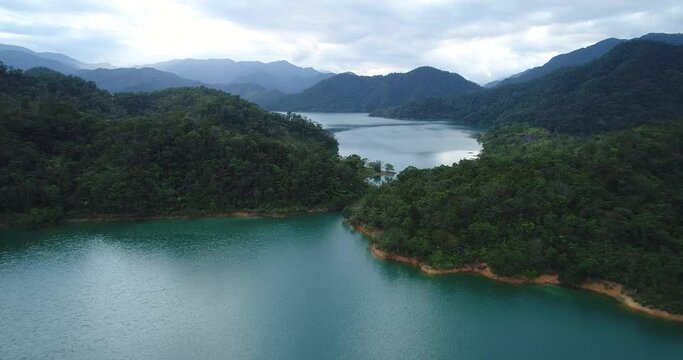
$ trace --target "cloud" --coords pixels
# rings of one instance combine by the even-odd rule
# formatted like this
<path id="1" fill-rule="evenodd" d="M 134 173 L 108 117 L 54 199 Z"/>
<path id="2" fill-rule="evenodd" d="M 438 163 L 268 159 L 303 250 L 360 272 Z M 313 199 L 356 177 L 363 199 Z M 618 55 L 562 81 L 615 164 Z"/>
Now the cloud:
<path id="1" fill-rule="evenodd" d="M 650 32 L 678 32 L 683 21 L 683 8 L 678 1 L 583 0 L 557 1 L 394 0 L 307 0 L 282 2 L 278 0 L 223 1 L 205 0 L 194 1 L 130 0 L 103 1 L 86 0 L 70 1 L 4 0 L 0 6 L 0 41 L 26 46 L 38 51 L 57 51 L 88 61 L 107 61 L 122 65 L 142 64 L 175 58 L 224 57 L 239 60 L 273 61 L 283 59 L 302 65 L 338 72 L 351 71 L 361 74 L 374 74 L 409 70 L 420 65 L 430 65 L 454 72 L 481 83 L 500 78 L 546 62 L 552 56 L 594 43 L 608 37 L 632 38 Z"/>

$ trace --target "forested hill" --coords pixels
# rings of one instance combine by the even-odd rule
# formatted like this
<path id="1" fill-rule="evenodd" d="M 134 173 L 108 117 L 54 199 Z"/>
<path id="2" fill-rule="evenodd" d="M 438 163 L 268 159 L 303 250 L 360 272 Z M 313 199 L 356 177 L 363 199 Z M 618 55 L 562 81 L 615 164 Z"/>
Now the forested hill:
<path id="1" fill-rule="evenodd" d="M 541 66 L 533 68 L 499 81 L 487 84 L 487 87 L 489 87 L 526 82 L 543 76 L 564 67 L 582 65 L 601 57 L 616 46 L 629 40 L 610 38 L 596 43 L 592 45 L 563 54 L 557 55 Z M 635 39 L 657 41 L 677 45 L 683 45 L 683 34 L 650 33 Z"/>
<path id="2" fill-rule="evenodd" d="M 487 133 L 483 139 L 484 149 L 477 160 L 464 160 L 451 167 L 444 166 L 428 170 L 407 169 L 400 173 L 395 181 L 370 192 L 350 214 L 350 221 L 369 225 L 383 232 L 376 245 L 391 252 L 416 257 L 436 267 L 450 267 L 486 262 L 496 274 L 534 277 L 543 274 L 559 274 L 561 281 L 578 284 L 585 280 L 609 280 L 624 284 L 639 302 L 683 314 L 683 135 L 683 120 L 663 122 L 655 122 L 619 132 L 582 137 L 551 135 L 545 130 L 513 125 Z"/>
<path id="3" fill-rule="evenodd" d="M 432 98 L 412 101 L 396 108 L 377 111 L 373 115 L 397 118 L 424 119 L 448 119 L 463 123 L 488 125 L 515 122 L 523 122 L 561 132 L 580 134 L 624 128 L 656 119 L 673 118 L 683 114 L 683 47 L 657 42 L 637 40 L 619 45 L 602 57 L 586 65 L 562 69 L 528 83 L 508 85 L 447 99 Z"/>
<path id="4" fill-rule="evenodd" d="M 370 112 L 381 107 L 394 106 L 401 104 L 410 99 L 416 99 L 430 97 L 442 97 L 455 96 L 480 90 L 479 86 L 457 74 L 444 71 L 429 67 L 421 67 L 406 73 L 395 73 L 384 76 L 360 76 L 350 73 L 339 74 L 322 81 L 298 94 L 284 96 L 278 101 L 267 107 L 274 110 L 289 111 L 348 112 Z"/>
<path id="5" fill-rule="evenodd" d="M 602 56 L 618 45 L 627 40 L 609 38 L 596 43 L 587 47 L 575 50 L 568 53 L 555 56 L 542 66 L 536 67 L 502 80 L 494 86 L 499 86 L 511 84 L 521 83 L 536 79 L 564 67 L 582 65 L 594 60 Z"/>
<path id="6" fill-rule="evenodd" d="M 144 94 L 123 94 L 114 96 L 79 78 L 66 76 L 46 69 L 39 69 L 26 73 L 0 66 L 0 192 L 2 221 L 33 225 L 71 217 L 122 215 L 144 216 L 168 214 L 186 214 L 243 210 L 289 210 L 339 207 L 358 196 L 366 186 L 356 158 L 347 160 L 339 157 L 335 138 L 316 124 L 297 116 L 284 116 L 266 112 L 252 104 L 219 91 L 202 88 L 182 88 Z"/>

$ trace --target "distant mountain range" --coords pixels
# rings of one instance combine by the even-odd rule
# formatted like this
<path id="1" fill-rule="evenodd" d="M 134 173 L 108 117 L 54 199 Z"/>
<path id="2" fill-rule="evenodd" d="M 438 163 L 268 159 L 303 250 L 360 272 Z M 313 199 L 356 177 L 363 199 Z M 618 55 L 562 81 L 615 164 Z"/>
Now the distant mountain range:
<path id="1" fill-rule="evenodd" d="M 423 66 L 405 74 L 396 73 L 383 76 L 360 76 L 350 73 L 338 74 L 321 72 L 311 68 L 301 68 L 284 61 L 265 63 L 254 61 L 237 62 L 227 59 L 210 59 L 206 60 L 188 59 L 167 61 L 140 68 L 112 68 L 106 63 L 107 68 L 90 69 L 98 64 L 86 64 L 63 54 L 34 52 L 28 49 L 3 44 L 0 48 L 0 61 L 10 66 L 22 69 L 42 67 L 71 75 L 75 75 L 96 83 L 98 87 L 111 92 L 146 92 L 178 87 L 190 87 L 205 86 L 238 95 L 267 109 L 291 111 L 369 112 L 382 107 L 398 105 L 408 100 L 434 96 L 454 96 L 479 90 L 479 86 L 459 75 Z"/>
<path id="2" fill-rule="evenodd" d="M 9 50 L 0 50 L 0 60 L 6 65 L 15 68 L 25 70 L 37 67 L 45 67 L 65 74 L 72 75 L 77 74 L 80 70 L 55 60 L 38 56 L 34 54 L 21 51 Z"/>
<path id="3" fill-rule="evenodd" d="M 683 47 L 655 41 L 633 40 L 618 45 L 603 56 L 584 65 L 562 68 L 542 77 L 523 83 L 509 85 L 451 98 L 433 98 L 410 101 L 398 107 L 377 111 L 372 115 L 408 119 L 439 119 L 471 124 L 492 125 L 508 123 L 525 123 L 559 132 L 582 134 L 624 128 L 657 119 L 670 119 L 683 117 Z"/>
<path id="4" fill-rule="evenodd" d="M 290 111 L 349 112 L 370 112 L 381 107 L 394 106 L 401 104 L 411 99 L 418 99 L 428 97 L 449 97 L 479 91 L 481 87 L 457 74 L 444 71 L 429 67 L 420 67 L 406 73 L 394 73 L 383 76 L 361 76 L 351 73 L 339 74 L 322 81 L 298 94 L 283 96 L 276 103 L 266 106 L 275 110 Z"/>
<path id="5" fill-rule="evenodd" d="M 254 61 L 241 61 L 237 62 L 229 59 L 184 59 L 174 60 L 148 65 L 150 67 L 173 73 L 184 78 L 210 84 L 251 83 L 260 85 L 267 89 L 277 90 L 286 93 L 296 93 L 312 86 L 317 83 L 334 75 L 330 73 L 318 71 L 312 68 L 302 68 L 285 61 L 280 61 L 265 63 Z"/>
<path id="6" fill-rule="evenodd" d="M 526 82 L 543 76 L 564 67 L 582 65 L 594 60 L 602 56 L 618 45 L 628 41 L 623 39 L 609 38 L 587 47 L 575 50 L 571 52 L 553 57 L 545 64 L 511 76 L 505 79 L 492 82 L 483 86 L 488 88 L 505 85 Z M 664 42 L 677 45 L 683 45 L 683 34 L 674 34 L 650 33 L 637 39 Z"/>
<path id="7" fill-rule="evenodd" d="M 98 87 L 113 93 L 124 92 L 147 92 L 182 87 L 198 87 L 202 86 L 223 91 L 234 95 L 238 95 L 247 100 L 264 107 L 284 95 L 281 91 L 268 89 L 259 84 L 247 83 L 215 84 L 208 84 L 183 78 L 173 73 L 147 67 L 141 68 L 97 69 L 78 73 L 79 77 L 96 83 Z"/>
<path id="8" fill-rule="evenodd" d="M 145 92 L 177 87 L 205 86 L 238 95 L 267 109 L 287 111 L 356 112 L 371 112 L 384 108 L 390 108 L 427 98 L 450 98 L 479 91 L 532 81 L 567 67 L 584 65 L 604 55 L 627 40 L 610 38 L 587 47 L 554 57 L 542 66 L 530 69 L 505 79 L 492 82 L 482 88 L 459 75 L 428 67 L 422 67 L 403 74 L 397 73 L 381 76 L 359 76 L 352 73 L 334 74 L 296 66 L 285 61 L 265 63 L 256 61 L 235 61 L 227 59 L 181 59 L 152 64 L 146 67 L 122 68 L 115 69 L 111 64 L 89 64 L 59 53 L 37 52 L 18 46 L 0 44 L 0 61 L 9 66 L 21 69 L 43 67 L 70 75 L 75 75 L 94 82 L 101 88 L 113 92 Z M 663 34 L 651 33 L 638 38 L 683 45 L 683 34 Z"/>
<path id="9" fill-rule="evenodd" d="M 5 65 L 24 70 L 35 67 L 45 67 L 67 74 L 76 74 L 81 70 L 85 69 L 108 68 L 113 68 L 111 64 L 103 63 L 93 64 L 85 63 L 65 55 L 57 53 L 45 52 L 38 53 L 26 48 L 18 46 L 0 44 L 0 59 Z"/>
<path id="10" fill-rule="evenodd" d="M 100 88 L 113 92 L 142 92 L 160 90 L 176 87 L 204 86 L 230 92 L 257 103 L 270 102 L 286 93 L 298 92 L 313 85 L 319 81 L 335 75 L 310 68 L 297 67 L 285 61 L 266 63 L 251 61 L 237 62 L 227 59 L 196 60 L 192 59 L 174 60 L 145 67 L 115 68 L 109 64 L 88 64 L 62 54 L 45 52 L 39 53 L 23 47 L 0 44 L 0 59 L 5 65 L 24 70 L 39 67 L 43 67 L 69 75 L 75 75 L 96 83 Z"/>
<path id="11" fill-rule="evenodd" d="M 78 76 L 86 80 L 95 82 L 101 88 L 114 93 L 119 92 L 147 92 L 179 87 L 195 87 L 202 86 L 202 83 L 185 79 L 171 73 L 151 68 L 120 68 L 118 69 L 99 69 L 80 72 Z"/>
<path id="12" fill-rule="evenodd" d="M 173 73 L 146 67 L 141 68 L 99 69 L 79 72 L 78 76 L 86 80 L 95 82 L 97 86 L 112 93 L 125 92 L 148 92 L 181 87 L 198 87 L 202 86 L 223 91 L 234 95 L 238 95 L 247 100 L 264 107 L 284 95 L 281 91 L 268 89 L 259 84 L 247 83 L 215 84 L 208 84 L 183 78 Z"/>

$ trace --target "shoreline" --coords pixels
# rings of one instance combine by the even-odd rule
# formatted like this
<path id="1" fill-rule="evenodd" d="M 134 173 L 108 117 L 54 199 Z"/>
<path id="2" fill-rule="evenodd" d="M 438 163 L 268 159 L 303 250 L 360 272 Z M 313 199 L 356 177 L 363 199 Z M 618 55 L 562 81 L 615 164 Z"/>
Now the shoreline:
<path id="1" fill-rule="evenodd" d="M 277 210 L 269 211 L 245 210 L 210 213 L 182 214 L 156 215 L 145 216 L 125 215 L 110 215 L 87 217 L 65 218 L 64 223 L 112 222 L 139 221 L 164 220 L 192 219 L 207 218 L 244 218 L 261 217 L 281 219 L 300 215 L 309 214 L 326 213 L 332 210 L 324 208 L 312 208 L 312 209 L 293 211 L 281 211 Z"/>
<path id="2" fill-rule="evenodd" d="M 188 219 L 211 218 L 245 218 L 260 217 L 280 219 L 301 215 L 310 214 L 319 214 L 332 212 L 335 211 L 327 208 L 312 208 L 304 210 L 275 210 L 269 211 L 245 210 L 222 212 L 179 214 L 153 215 L 104 215 L 85 217 L 77 217 L 65 218 L 56 223 L 50 224 L 46 226 L 40 226 L 37 228 L 52 227 L 68 224 L 89 223 L 130 222 L 136 222 L 160 220 L 173 220 Z M 12 225 L 8 222 L 0 221 L 0 228 L 9 228 L 22 229 L 21 227 Z"/>
<path id="3" fill-rule="evenodd" d="M 557 274 L 544 274 L 534 278 L 500 276 L 494 273 L 486 263 L 441 269 L 434 268 L 414 257 L 403 256 L 383 250 L 371 243 L 369 247 L 372 254 L 379 259 L 387 261 L 392 261 L 416 267 L 421 271 L 430 275 L 437 275 L 463 273 L 470 273 L 503 283 L 521 285 L 527 284 L 552 285 L 572 287 L 597 293 L 612 298 L 630 310 L 656 318 L 670 321 L 683 322 L 683 314 L 674 314 L 667 311 L 642 305 L 626 292 L 623 285 L 609 281 L 586 281 L 578 286 L 562 283 Z M 370 239 L 375 239 L 380 235 L 380 231 L 372 229 L 366 226 L 351 224 L 352 228 Z"/>

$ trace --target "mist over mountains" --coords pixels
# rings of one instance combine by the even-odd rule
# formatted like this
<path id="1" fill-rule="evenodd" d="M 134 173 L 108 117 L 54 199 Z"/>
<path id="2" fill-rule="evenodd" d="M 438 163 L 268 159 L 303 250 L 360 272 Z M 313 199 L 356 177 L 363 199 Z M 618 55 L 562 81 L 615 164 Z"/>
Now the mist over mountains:
<path id="1" fill-rule="evenodd" d="M 236 61 L 228 59 L 178 59 L 151 64 L 140 67 L 118 68 L 106 63 L 89 64 L 63 54 L 47 52 L 36 52 L 24 47 L 0 44 L 0 61 L 8 66 L 25 70 L 38 67 L 43 67 L 69 75 L 74 75 L 96 83 L 98 87 L 114 93 L 121 92 L 147 92 L 179 87 L 195 87 L 204 86 L 238 95 L 268 110 L 291 111 L 352 112 L 371 112 L 399 106 L 409 102 L 432 98 L 452 98 L 486 89 L 532 81 L 564 68 L 583 65 L 601 57 L 628 40 L 609 38 L 586 47 L 553 57 L 545 64 L 487 84 L 482 87 L 455 73 L 444 71 L 427 66 L 420 67 L 408 72 L 374 76 L 361 76 L 351 73 L 335 74 L 297 66 L 285 61 L 278 61 L 266 63 L 258 61 Z M 679 45 L 683 44 L 683 34 L 650 33 L 639 38 Z M 391 114 L 383 110 L 377 113 Z"/>
<path id="2" fill-rule="evenodd" d="M 176 87 L 203 86 L 231 92 L 256 102 L 263 97 L 278 97 L 285 93 L 293 93 L 298 92 L 334 75 L 331 73 L 318 71 L 312 68 L 301 68 L 285 61 L 266 63 L 255 61 L 235 61 L 228 59 L 209 59 L 205 60 L 191 59 L 173 60 L 141 67 L 117 68 L 107 63 L 89 64 L 59 53 L 36 52 L 24 47 L 0 44 L 0 61 L 11 67 L 26 70 L 37 67 L 43 67 L 69 75 L 75 75 L 96 83 L 99 87 L 112 92 L 142 92 L 160 90 Z"/>
<path id="3" fill-rule="evenodd" d="M 173 73 L 187 79 L 198 81 L 208 84 L 225 84 L 238 83 L 243 84 L 247 83 L 258 84 L 268 89 L 276 90 L 286 93 L 296 93 L 312 86 L 317 83 L 334 75 L 330 73 L 318 71 L 312 68 L 302 68 L 285 61 L 279 61 L 267 63 L 256 61 L 235 61 L 228 59 L 181 59 L 152 64 L 147 66 L 157 69 Z"/>
<path id="4" fill-rule="evenodd" d="M 35 52 L 27 48 L 19 46 L 0 44 L 0 59 L 5 65 L 24 70 L 35 67 L 45 67 L 67 74 L 76 74 L 81 70 L 88 70 L 100 68 L 110 69 L 115 67 L 110 64 L 106 63 L 97 63 L 95 64 L 85 63 L 64 54 L 48 52 Z"/>
<path id="5" fill-rule="evenodd" d="M 145 92 L 162 90 L 170 88 L 183 87 L 193 87 L 202 86 L 203 84 L 199 82 L 185 79 L 171 73 L 151 68 L 120 68 L 118 69 L 97 69 L 80 73 L 79 76 L 86 80 L 95 82 L 100 87 L 106 90 L 114 93 L 121 92 Z"/>

